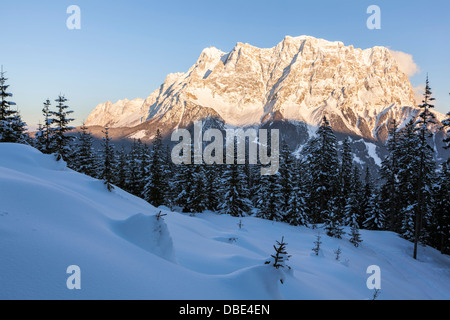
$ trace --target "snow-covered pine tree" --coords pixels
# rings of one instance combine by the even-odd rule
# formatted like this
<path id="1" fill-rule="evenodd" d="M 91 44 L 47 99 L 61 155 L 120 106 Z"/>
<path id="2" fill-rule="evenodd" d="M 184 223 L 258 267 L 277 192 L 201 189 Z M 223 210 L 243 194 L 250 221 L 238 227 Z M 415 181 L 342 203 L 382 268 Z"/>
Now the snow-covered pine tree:
<path id="1" fill-rule="evenodd" d="M 352 190 L 352 184 L 353 156 L 350 144 L 350 138 L 347 137 L 342 143 L 341 158 L 339 170 L 338 184 L 335 188 L 340 191 L 337 194 L 337 203 L 338 209 L 337 211 L 340 218 L 343 218 L 348 199 Z"/>
<path id="2" fill-rule="evenodd" d="M 242 174 L 243 180 L 241 183 L 245 186 L 243 186 L 247 192 L 246 196 L 252 203 L 252 197 L 251 193 L 254 187 L 254 177 L 252 167 L 254 167 L 254 165 L 249 164 L 249 158 L 247 152 L 246 154 L 246 160 L 244 165 L 242 165 Z"/>
<path id="3" fill-rule="evenodd" d="M 332 199 L 330 202 L 330 207 L 332 207 L 332 210 L 327 212 L 325 220 L 325 224 L 326 234 L 331 237 L 335 237 L 336 238 L 341 239 L 342 237 L 345 233 L 343 229 L 342 221 L 333 209 L 335 205 Z"/>
<path id="4" fill-rule="evenodd" d="M 206 201 L 207 203 L 205 188 L 205 164 L 191 164 L 192 170 L 192 182 L 191 180 L 192 186 L 191 191 L 189 199 L 190 203 L 191 212 L 195 213 L 195 212 L 199 213 L 203 212 L 206 208 Z"/>
<path id="5" fill-rule="evenodd" d="M 144 193 L 144 199 L 156 207 L 160 206 L 165 204 L 165 197 L 166 185 L 164 181 L 164 165 L 163 150 L 162 137 L 159 129 L 157 129 L 155 137 L 153 141 L 153 145 L 151 159 L 150 164 L 147 169 L 145 180 Z"/>
<path id="6" fill-rule="evenodd" d="M 317 256 L 318 256 L 321 249 L 320 250 L 320 245 L 322 244 L 320 232 L 318 232 L 316 236 L 316 241 L 314 241 L 315 246 L 314 246 L 312 250 L 315 254 Z"/>
<path id="7" fill-rule="evenodd" d="M 305 201 L 306 197 L 305 192 L 305 180 L 303 172 L 303 162 L 300 160 L 294 160 L 293 164 L 292 181 L 292 191 L 289 198 L 288 207 L 286 214 L 284 216 L 284 221 L 292 225 L 308 225 L 308 218 L 306 210 L 306 205 Z"/>
<path id="8" fill-rule="evenodd" d="M 273 247 L 276 253 L 271 255 L 271 259 L 265 262 L 265 264 L 271 264 L 274 268 L 278 269 L 281 268 L 285 268 L 290 269 L 290 265 L 289 267 L 286 262 L 288 261 L 291 256 L 287 253 L 286 249 L 287 243 L 284 242 L 284 235 L 281 240 L 281 241 L 276 240 L 276 245 L 273 246 Z"/>
<path id="9" fill-rule="evenodd" d="M 350 237 L 349 241 L 356 247 L 358 247 L 362 241 L 358 226 L 355 222 L 351 226 Z"/>
<path id="10" fill-rule="evenodd" d="M 353 166 L 350 193 L 346 201 L 346 205 L 344 209 L 344 214 L 345 224 L 349 226 L 356 224 L 359 228 L 359 222 L 361 219 L 361 211 L 360 211 L 362 199 L 362 185 L 360 177 L 360 172 L 357 166 Z"/>
<path id="11" fill-rule="evenodd" d="M 282 221 L 284 213 L 280 209 L 282 201 L 281 193 L 280 174 L 280 169 L 275 174 L 269 175 L 261 175 L 261 170 L 256 170 L 257 177 L 254 182 L 258 182 L 255 189 L 256 197 L 255 201 L 256 213 L 257 216 L 265 219 L 276 221 Z M 256 167 L 260 169 L 262 165 L 259 163 Z M 272 148 L 268 145 L 268 151 Z"/>
<path id="12" fill-rule="evenodd" d="M 433 237 L 432 241 L 432 246 L 440 250 L 441 254 L 450 254 L 450 170 L 449 168 L 450 162 L 448 161 L 442 163 L 441 169 L 434 188 L 433 197 L 433 227 L 430 233 Z"/>
<path id="13" fill-rule="evenodd" d="M 205 206 L 207 210 L 214 211 L 218 210 L 219 200 L 219 182 L 218 184 L 219 176 L 219 165 L 214 164 L 204 166 L 205 178 Z"/>
<path id="14" fill-rule="evenodd" d="M 141 170 L 140 163 L 141 149 L 142 145 L 140 141 L 135 139 L 127 156 L 127 171 L 126 175 L 127 179 L 126 181 L 127 191 L 136 196 L 140 196 L 142 190 L 140 189 L 141 185 L 141 176 L 140 174 Z"/>
<path id="15" fill-rule="evenodd" d="M 302 151 L 305 156 L 305 162 L 307 167 L 309 178 L 309 209 L 313 223 L 321 223 L 325 221 L 326 215 L 330 213 L 331 208 L 330 203 L 336 195 L 336 179 L 338 178 L 339 166 L 337 147 L 337 139 L 325 115 L 321 125 L 318 129 L 315 137 L 310 140 Z"/>
<path id="16" fill-rule="evenodd" d="M 310 222 L 314 224 L 318 223 L 318 216 L 317 212 L 319 211 L 317 199 L 315 189 L 315 185 L 317 185 L 317 179 L 313 172 L 318 169 L 316 167 L 316 162 L 312 155 L 319 147 L 319 140 L 315 137 L 311 137 L 306 143 L 302 149 L 300 155 L 300 159 L 302 162 L 304 167 L 305 187 L 307 211 L 310 218 Z"/>
<path id="17" fill-rule="evenodd" d="M 138 187 L 138 191 L 139 197 L 144 199 L 145 198 L 144 194 L 145 182 L 147 178 L 147 169 L 149 166 L 151 161 L 152 151 L 148 145 L 144 143 L 142 143 L 140 139 L 138 139 L 139 147 L 139 172 Z"/>
<path id="18" fill-rule="evenodd" d="M 110 192 L 114 189 L 115 175 L 114 176 L 115 164 L 115 153 L 113 145 L 111 143 L 111 139 L 109 136 L 109 129 L 107 125 L 102 132 L 104 133 L 103 141 L 103 145 L 102 156 L 103 154 L 102 162 L 101 173 L 100 177 L 103 181 L 107 188 Z"/>
<path id="19" fill-rule="evenodd" d="M 430 189 L 433 179 L 433 174 L 435 169 L 435 165 L 433 157 L 434 150 L 429 144 L 427 140 L 432 134 L 429 129 L 429 124 L 435 124 L 435 117 L 429 110 L 435 106 L 431 104 L 434 99 L 429 84 L 428 74 L 427 76 L 423 104 L 419 106 L 422 110 L 416 123 L 416 131 L 418 135 L 418 140 L 419 144 L 417 146 L 418 166 L 416 167 L 417 177 L 415 188 L 417 200 L 415 220 L 414 250 L 413 255 L 415 260 L 417 257 L 417 247 L 419 240 L 424 236 L 426 239 L 426 235 L 422 235 L 422 231 L 424 226 L 424 219 L 431 214 L 429 209 L 430 197 Z"/>
<path id="20" fill-rule="evenodd" d="M 195 173 L 196 168 L 195 167 L 193 159 L 192 144 L 191 147 L 191 159 L 190 164 L 182 163 L 175 166 L 174 189 L 176 193 L 176 196 L 174 201 L 175 205 L 180 207 L 182 211 L 186 213 L 195 213 L 194 202 L 195 202 L 196 194 L 199 189 L 196 189 L 196 185 L 198 181 L 194 184 L 194 176 L 199 178 L 199 175 Z"/>
<path id="21" fill-rule="evenodd" d="M 450 157 L 442 165 L 441 172 L 439 176 L 434 199 L 434 212 L 436 217 L 437 233 L 440 239 L 437 242 L 437 246 L 443 254 L 450 254 L 450 188 Z M 450 149 L 450 112 L 446 114 L 447 118 L 442 121 L 443 126 L 439 128 L 444 131 L 446 135 L 443 140 L 445 149 Z"/>
<path id="22" fill-rule="evenodd" d="M 66 99 L 64 95 L 59 95 L 55 101 L 57 102 L 57 111 L 48 111 L 53 117 L 52 123 L 55 125 L 53 129 L 53 135 L 54 147 L 53 151 L 56 155 L 56 159 L 59 161 L 60 159 L 67 160 L 67 158 L 72 152 L 70 144 L 75 137 L 67 135 L 65 134 L 75 128 L 69 125 L 74 119 L 68 117 L 73 111 L 67 109 L 70 107 L 65 104 L 68 100 Z"/>
<path id="23" fill-rule="evenodd" d="M 401 213 L 402 219 L 401 223 L 400 236 L 407 240 L 414 241 L 414 236 L 415 216 L 416 208 L 415 210 L 416 203 L 413 203 L 401 209 Z"/>
<path id="24" fill-rule="evenodd" d="M 84 124 L 80 127 L 81 131 L 78 136 L 78 140 L 75 146 L 75 152 L 74 152 L 76 156 L 73 162 L 73 169 L 81 173 L 94 177 L 98 177 L 97 168 L 97 164 L 96 157 L 94 153 L 93 142 L 93 138 L 87 127 Z M 46 144 L 46 150 L 50 150 L 48 148 L 49 145 Z M 48 128 L 44 130 L 44 134 Z M 45 138 L 46 143 L 48 138 Z"/>
<path id="25" fill-rule="evenodd" d="M 382 162 L 380 173 L 383 182 L 380 191 L 380 201 L 381 209 L 385 212 L 386 224 L 386 229 L 391 231 L 398 232 L 400 231 L 401 219 L 400 214 L 400 208 L 398 199 L 399 185 L 398 177 L 399 171 L 398 159 L 399 153 L 399 132 L 398 125 L 394 119 L 389 130 L 389 135 L 386 144 L 386 148 L 388 152 L 387 156 Z"/>
<path id="26" fill-rule="evenodd" d="M 340 260 L 340 256 L 342 252 L 341 248 L 339 246 L 338 249 L 333 252 L 336 254 L 335 260 L 336 259 L 338 261 Z"/>
<path id="27" fill-rule="evenodd" d="M 165 194 L 165 204 L 172 210 L 173 208 L 175 196 L 174 182 L 174 178 L 176 174 L 176 168 L 172 160 L 171 155 L 171 147 L 167 144 L 164 149 L 163 156 L 163 176 L 165 180 L 166 187 Z"/>
<path id="28" fill-rule="evenodd" d="M 260 199 L 259 196 L 259 190 L 261 186 L 261 165 L 259 164 L 255 164 L 257 165 L 250 165 L 249 168 L 249 173 L 251 176 L 251 185 L 249 191 L 249 199 L 250 199 L 252 203 L 253 211 L 256 212 L 258 211 L 258 203 Z M 221 167 L 223 166 L 218 166 Z"/>
<path id="29" fill-rule="evenodd" d="M 397 198 L 399 211 L 399 215 L 401 218 L 400 227 L 398 231 L 406 240 L 413 240 L 414 230 L 414 212 L 417 200 L 415 186 L 417 175 L 416 167 L 418 158 L 416 154 L 416 148 L 418 144 L 418 137 L 414 130 L 415 128 L 414 121 L 410 120 L 400 132 L 398 150 L 397 154 L 398 176 L 398 189 Z"/>
<path id="30" fill-rule="evenodd" d="M 36 131 L 33 144 L 34 147 L 42 152 L 44 144 L 45 144 L 45 139 L 43 133 L 43 127 L 41 123 L 39 121 L 38 126 L 37 131 Z"/>
<path id="31" fill-rule="evenodd" d="M 279 209 L 282 213 L 282 217 L 283 221 L 288 222 L 289 218 L 287 217 L 287 213 L 291 211 L 291 204 L 290 202 L 292 195 L 295 182 L 294 181 L 293 166 L 294 160 L 288 145 L 284 139 L 281 141 L 281 146 L 279 162 L 279 169 L 280 201 L 280 205 Z"/>
<path id="32" fill-rule="evenodd" d="M 116 152 L 116 161 L 117 165 L 116 174 L 116 185 L 124 190 L 127 190 L 127 184 L 128 178 L 127 173 L 128 175 L 128 170 L 127 166 L 128 164 L 127 153 L 124 147 L 122 146 L 120 150 Z"/>
<path id="33" fill-rule="evenodd" d="M 444 131 L 446 135 L 443 141 L 445 145 L 444 148 L 446 149 L 450 149 L 450 112 L 449 112 L 446 114 L 447 118 L 442 121 L 443 126 L 440 127 L 441 130 L 445 130 Z"/>
<path id="34" fill-rule="evenodd" d="M 50 109 L 51 103 L 48 98 L 43 104 L 44 104 L 42 111 L 44 118 L 44 123 L 38 131 L 35 136 L 39 141 L 39 150 L 45 154 L 49 154 L 53 153 L 54 144 L 53 141 L 53 137 L 54 131 L 52 127 L 53 121 L 50 114 Z"/>
<path id="35" fill-rule="evenodd" d="M 363 224 L 364 228 L 371 230 L 385 230 L 385 218 L 384 213 L 380 207 L 379 193 L 375 191 L 372 195 L 368 202 L 366 209 L 365 215 L 366 219 Z"/>
<path id="36" fill-rule="evenodd" d="M 364 223 L 368 217 L 366 216 L 368 209 L 370 200 L 372 197 L 374 193 L 374 182 L 368 166 L 367 165 L 365 172 L 364 182 L 360 209 L 361 214 L 359 218 L 358 225 L 360 226 L 364 226 Z"/>
<path id="37" fill-rule="evenodd" d="M 11 93 L 7 92 L 9 85 L 6 84 L 7 79 L 3 70 L 3 65 L 0 72 L 0 138 L 0 142 L 27 143 L 27 135 L 25 134 L 26 128 L 26 123 L 23 122 L 18 111 L 11 108 L 11 106 L 15 106 L 16 104 L 8 99 L 13 96 Z"/>
<path id="38" fill-rule="evenodd" d="M 257 199 L 256 204 L 258 212 L 257 211 L 257 216 L 268 220 L 279 221 L 283 221 L 283 214 L 280 210 L 281 197 L 279 179 L 279 171 L 275 175 L 264 175 L 259 178 L 259 184 L 257 188 Z"/>
<path id="39" fill-rule="evenodd" d="M 235 159 L 233 164 L 227 164 L 224 170 L 222 183 L 223 187 L 223 196 L 221 204 L 218 207 L 221 213 L 230 215 L 236 217 L 240 217 L 248 215 L 251 210 L 252 204 L 249 198 L 249 193 L 247 181 L 248 178 L 244 169 L 244 165 L 237 164 L 237 159 Z M 236 143 L 235 145 L 234 155 L 238 156 Z"/>
<path id="40" fill-rule="evenodd" d="M 13 138 L 15 143 L 28 144 L 30 144 L 31 140 L 29 136 L 25 133 L 27 130 L 27 125 L 22 119 L 19 111 L 16 111 L 16 113 L 10 117 L 10 126 L 13 134 Z"/>
<path id="41" fill-rule="evenodd" d="M 274 268 L 278 269 L 282 268 L 290 270 L 291 268 L 286 262 L 288 261 L 291 256 L 287 253 L 286 249 L 287 243 L 284 242 L 284 235 L 280 243 L 277 239 L 276 244 L 278 245 L 274 245 L 275 252 L 276 253 L 271 255 L 271 259 L 265 262 L 265 264 L 271 264 Z M 284 277 L 283 275 L 280 279 L 281 284 L 285 283 L 284 282 Z"/>

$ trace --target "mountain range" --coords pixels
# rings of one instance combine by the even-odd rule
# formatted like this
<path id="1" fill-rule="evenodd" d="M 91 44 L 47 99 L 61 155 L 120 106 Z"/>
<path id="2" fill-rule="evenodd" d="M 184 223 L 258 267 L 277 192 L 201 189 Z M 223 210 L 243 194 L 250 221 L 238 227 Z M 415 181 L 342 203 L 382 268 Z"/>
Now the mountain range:
<path id="1" fill-rule="evenodd" d="M 86 126 L 91 127 L 96 135 L 101 132 L 100 127 L 109 126 L 115 139 L 140 139 L 144 142 L 151 142 L 158 128 L 166 138 L 174 129 L 189 127 L 195 120 L 208 120 L 220 128 L 241 127 L 279 127 L 281 135 L 294 150 L 298 150 L 312 136 L 324 117 L 327 117 L 338 138 L 351 137 L 354 142 L 359 140 L 363 158 L 372 158 L 373 162 L 379 162 L 375 157 L 383 155 L 382 147 L 388 136 L 388 129 L 394 119 L 401 127 L 419 115 L 420 111 L 416 104 L 414 92 L 408 77 L 401 69 L 389 48 L 379 46 L 363 50 L 352 46 L 345 46 L 342 42 L 319 39 L 310 36 L 286 37 L 273 48 L 259 48 L 249 44 L 239 43 L 228 53 L 212 47 L 204 49 L 195 63 L 187 72 L 169 74 L 162 85 L 145 99 L 123 100 L 113 103 L 108 101 L 95 107 L 86 120 Z M 434 139 L 437 157 L 442 156 L 443 150 L 438 139 Z M 434 131 L 441 135 L 436 129 L 445 116 L 438 112 L 433 111 L 438 121 Z M 370 144 L 375 144 L 375 149 L 371 150 Z"/>

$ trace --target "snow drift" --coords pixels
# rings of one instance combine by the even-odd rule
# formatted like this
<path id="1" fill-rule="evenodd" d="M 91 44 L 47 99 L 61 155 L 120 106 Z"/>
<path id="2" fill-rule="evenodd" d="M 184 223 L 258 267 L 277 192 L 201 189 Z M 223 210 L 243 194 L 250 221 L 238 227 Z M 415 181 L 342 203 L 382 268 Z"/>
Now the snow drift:
<path id="1" fill-rule="evenodd" d="M 373 292 L 366 287 L 368 265 L 378 265 L 381 269 L 381 290 L 379 299 L 450 299 L 450 258 L 429 247 L 420 247 L 419 260 L 411 258 L 412 244 L 389 232 L 362 231 L 363 244 L 355 249 L 346 236 L 340 240 L 322 236 L 322 251 L 320 256 L 310 255 L 317 231 L 252 217 L 236 218 L 229 216 L 204 213 L 193 217 L 153 207 L 146 202 L 117 188 L 109 193 L 102 182 L 67 169 L 63 162 L 56 162 L 52 155 L 44 155 L 29 146 L 0 143 L 0 299 L 372 299 Z M 286 249 L 290 257 L 288 263 L 291 268 L 288 272 L 263 264 L 273 252 L 273 245 L 283 236 L 288 245 Z M 67 269 L 71 265 L 79 265 L 81 272 L 81 290 L 70 290 L 66 287 Z M 342 251 L 340 262 L 336 260 L 334 252 L 339 246 Z M 168 215 L 158 220 L 155 216 L 160 210 Z"/>
<path id="2" fill-rule="evenodd" d="M 124 221 L 118 221 L 113 225 L 118 235 L 122 236 L 125 239 L 137 245 L 147 251 L 155 254 L 169 261 L 175 262 L 175 258 L 172 241 L 167 226 L 161 218 L 158 219 L 157 216 L 147 216 L 141 213 L 134 215 Z"/>

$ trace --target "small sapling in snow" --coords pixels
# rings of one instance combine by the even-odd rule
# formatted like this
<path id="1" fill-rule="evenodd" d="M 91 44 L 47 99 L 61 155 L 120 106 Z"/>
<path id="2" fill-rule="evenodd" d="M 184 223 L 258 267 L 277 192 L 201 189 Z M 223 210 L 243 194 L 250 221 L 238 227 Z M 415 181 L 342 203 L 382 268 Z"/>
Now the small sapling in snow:
<path id="1" fill-rule="evenodd" d="M 323 243 L 320 241 L 321 237 L 320 232 L 316 235 L 316 241 L 314 241 L 315 247 L 311 250 L 314 251 L 315 255 L 318 256 L 320 251 L 320 245 Z"/>
<path id="2" fill-rule="evenodd" d="M 277 269 L 282 268 L 287 268 L 288 270 L 292 269 L 286 263 L 289 259 L 290 255 L 288 255 L 286 249 L 287 243 L 284 242 L 284 236 L 283 236 L 280 243 L 277 239 L 277 245 L 273 246 L 275 250 L 275 254 L 271 255 L 272 259 L 265 262 L 265 264 L 270 264 Z M 283 279 L 280 279 L 280 281 L 283 285 Z"/>

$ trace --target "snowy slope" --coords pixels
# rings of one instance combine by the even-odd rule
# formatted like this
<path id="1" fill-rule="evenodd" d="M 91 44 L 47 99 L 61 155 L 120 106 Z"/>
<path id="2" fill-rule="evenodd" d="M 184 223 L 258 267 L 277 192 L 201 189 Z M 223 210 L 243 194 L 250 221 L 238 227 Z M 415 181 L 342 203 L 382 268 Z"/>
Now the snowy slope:
<path id="1" fill-rule="evenodd" d="M 207 213 L 192 217 L 164 210 L 164 221 L 156 219 L 155 215 L 160 210 L 117 188 L 110 194 L 101 182 L 68 169 L 64 165 L 28 146 L 2 143 L 0 147 L 0 299 L 257 299 L 371 299 L 373 292 L 366 287 L 367 267 L 375 264 L 381 268 L 381 293 L 378 299 L 450 299 L 450 258 L 429 247 L 420 247 L 418 262 L 411 258 L 412 244 L 389 232 L 362 231 L 363 244 L 358 248 L 352 247 L 347 238 L 339 240 L 322 235 L 323 251 L 318 257 L 311 254 L 317 231 L 249 217 L 241 219 Z M 292 269 L 287 274 L 263 263 L 273 252 L 272 245 L 284 235 Z M 81 290 L 69 290 L 66 286 L 68 265 L 78 265 L 81 269 Z M 339 246 L 342 250 L 342 261 L 336 261 L 333 252 Z M 240 219 L 243 223 L 242 230 L 237 226 Z M 279 282 L 280 277 L 285 279 L 284 285 Z"/>

